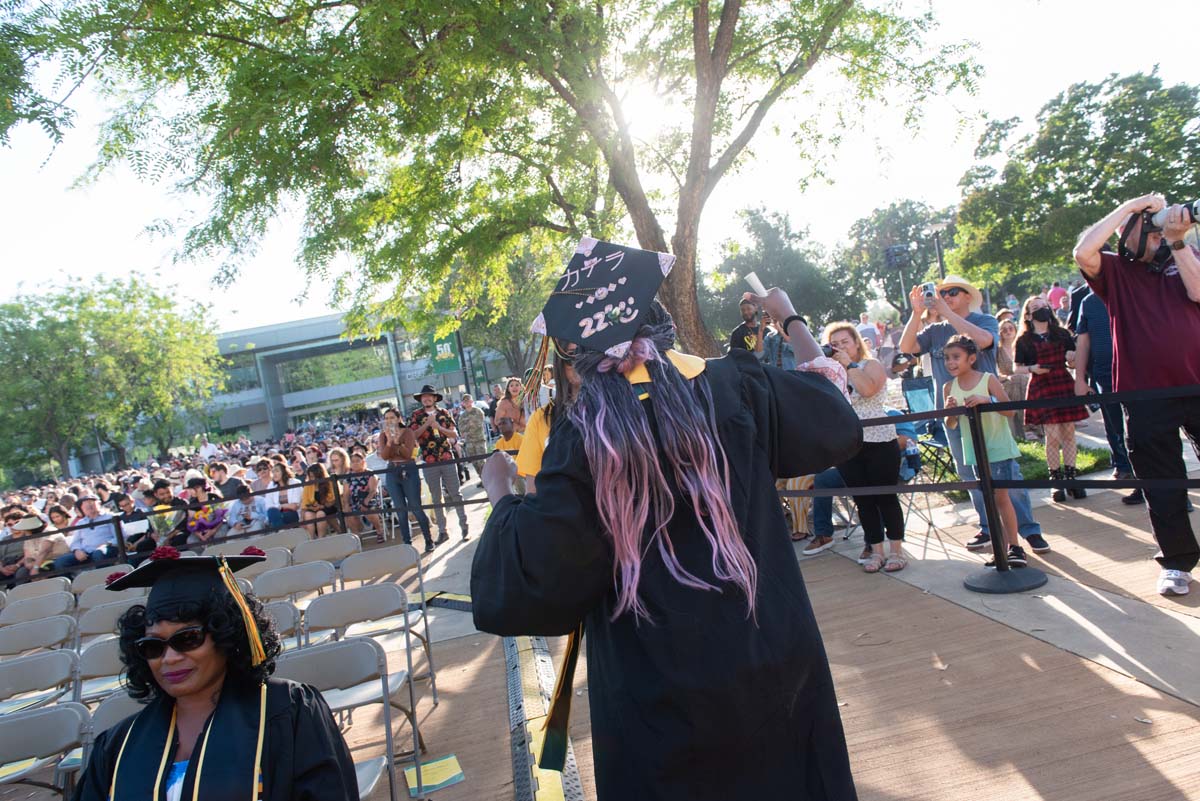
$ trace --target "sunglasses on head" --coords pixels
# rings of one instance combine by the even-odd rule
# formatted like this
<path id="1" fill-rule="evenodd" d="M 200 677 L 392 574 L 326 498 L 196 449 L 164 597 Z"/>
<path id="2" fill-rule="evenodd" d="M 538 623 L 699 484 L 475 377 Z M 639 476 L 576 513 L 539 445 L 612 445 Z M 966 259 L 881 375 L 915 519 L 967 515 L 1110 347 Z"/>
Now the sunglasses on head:
<path id="1" fill-rule="evenodd" d="M 138 639 L 135 643 L 136 650 L 141 657 L 147 660 L 159 659 L 163 656 L 167 647 L 179 653 L 185 653 L 199 648 L 204 642 L 207 635 L 203 626 L 191 626 L 178 630 L 166 639 L 150 636 Z"/>
<path id="2" fill-rule="evenodd" d="M 947 289 L 939 290 L 939 295 L 942 297 L 955 297 L 961 294 L 965 294 L 965 290 L 957 287 L 952 287 Z"/>

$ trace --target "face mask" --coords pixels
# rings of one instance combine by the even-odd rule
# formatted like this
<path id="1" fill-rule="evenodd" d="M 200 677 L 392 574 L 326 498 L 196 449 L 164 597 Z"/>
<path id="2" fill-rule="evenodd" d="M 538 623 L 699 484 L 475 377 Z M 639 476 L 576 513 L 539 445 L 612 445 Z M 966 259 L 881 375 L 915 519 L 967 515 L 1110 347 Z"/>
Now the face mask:
<path id="1" fill-rule="evenodd" d="M 1043 307 L 1035 310 L 1031 313 L 1031 317 L 1034 321 L 1044 323 L 1050 322 L 1053 317 L 1051 310 Z"/>

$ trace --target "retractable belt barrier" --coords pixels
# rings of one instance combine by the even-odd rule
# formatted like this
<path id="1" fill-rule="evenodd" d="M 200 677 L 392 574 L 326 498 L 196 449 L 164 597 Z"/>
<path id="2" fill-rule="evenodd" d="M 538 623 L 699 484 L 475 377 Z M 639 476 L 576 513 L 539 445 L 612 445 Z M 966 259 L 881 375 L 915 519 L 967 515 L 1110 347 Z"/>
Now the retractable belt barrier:
<path id="1" fill-rule="evenodd" d="M 998 480 L 992 478 L 982 426 L 982 415 L 991 412 L 1017 411 L 1026 409 L 1063 408 L 1088 404 L 1108 405 L 1138 403 L 1200 397 L 1200 385 L 1095 394 L 1073 397 L 984 404 L 972 407 L 959 406 L 859 421 L 865 427 L 888 425 L 957 416 L 966 420 L 974 452 L 977 457 L 976 480 L 922 484 L 910 483 L 895 485 L 828 489 L 778 490 L 779 497 L 820 497 L 922 493 L 977 489 L 982 493 L 995 561 L 995 570 L 987 570 L 968 576 L 963 583 L 968 589 L 989 593 L 1006 593 L 1034 589 L 1048 580 L 1042 571 L 1027 566 L 1013 571 L 1008 563 L 1000 519 L 992 493 L 994 489 L 1082 488 L 1097 489 L 1138 488 L 1149 491 L 1200 489 L 1200 479 L 1124 479 Z"/>

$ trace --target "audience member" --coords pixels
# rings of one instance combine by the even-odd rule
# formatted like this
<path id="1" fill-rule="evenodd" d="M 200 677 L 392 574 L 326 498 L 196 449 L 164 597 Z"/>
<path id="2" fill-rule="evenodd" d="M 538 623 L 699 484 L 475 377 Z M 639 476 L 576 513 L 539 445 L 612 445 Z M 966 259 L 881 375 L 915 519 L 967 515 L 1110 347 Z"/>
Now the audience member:
<path id="1" fill-rule="evenodd" d="M 448 538 L 445 512 L 442 505 L 444 492 L 450 505 L 454 505 L 458 517 L 462 539 L 466 540 L 469 536 L 467 512 L 463 504 L 452 444 L 458 435 L 454 422 L 448 413 L 435 406 L 443 397 L 427 384 L 414 398 L 422 405 L 412 415 L 410 426 L 417 438 L 424 464 L 425 479 L 434 505 L 435 518 L 439 532 L 437 543 L 445 542 Z M 511 420 L 511 410 L 502 409 L 498 415 Z"/>
<path id="2" fill-rule="evenodd" d="M 739 308 L 743 321 L 731 331 L 729 349 L 742 349 L 761 354 L 763 347 L 762 326 L 758 321 L 759 307 L 753 300 L 743 299 L 740 303 Z"/>

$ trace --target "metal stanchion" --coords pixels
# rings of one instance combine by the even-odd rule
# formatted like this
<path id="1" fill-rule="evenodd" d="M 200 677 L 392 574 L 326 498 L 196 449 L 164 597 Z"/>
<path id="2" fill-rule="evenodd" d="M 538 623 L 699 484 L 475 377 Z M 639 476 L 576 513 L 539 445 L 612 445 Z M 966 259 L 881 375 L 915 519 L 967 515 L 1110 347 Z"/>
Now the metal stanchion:
<path id="1" fill-rule="evenodd" d="M 1043 571 L 1032 567 L 1012 568 L 1008 562 L 1001 520 L 996 509 L 990 465 L 982 425 L 982 412 L 980 406 L 968 409 L 969 432 L 976 457 L 976 470 L 983 499 L 995 561 L 995 569 L 985 568 L 968 575 L 963 582 L 967 589 L 978 592 L 992 594 L 1005 594 L 1031 590 L 1047 583 L 1047 576 Z"/>
<path id="2" fill-rule="evenodd" d="M 123 528 L 121 521 L 119 516 L 113 516 L 111 520 L 116 534 L 117 558 L 120 562 L 124 562 L 127 557 L 127 550 Z"/>
<path id="3" fill-rule="evenodd" d="M 336 508 L 337 509 L 336 516 L 339 528 L 342 533 L 348 532 L 349 530 L 346 524 L 345 514 L 340 486 L 340 482 L 335 478 L 331 477 L 331 481 L 332 485 Z"/>

